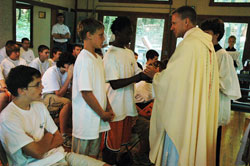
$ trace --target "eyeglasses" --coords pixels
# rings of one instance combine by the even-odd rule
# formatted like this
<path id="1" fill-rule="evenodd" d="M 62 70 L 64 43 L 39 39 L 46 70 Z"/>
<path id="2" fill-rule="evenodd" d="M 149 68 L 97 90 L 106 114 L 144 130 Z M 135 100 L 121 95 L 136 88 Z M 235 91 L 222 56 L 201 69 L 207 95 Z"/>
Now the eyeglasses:
<path id="1" fill-rule="evenodd" d="M 27 86 L 28 87 L 34 87 L 38 88 L 42 86 L 41 80 L 39 83 L 38 81 L 35 85 Z"/>

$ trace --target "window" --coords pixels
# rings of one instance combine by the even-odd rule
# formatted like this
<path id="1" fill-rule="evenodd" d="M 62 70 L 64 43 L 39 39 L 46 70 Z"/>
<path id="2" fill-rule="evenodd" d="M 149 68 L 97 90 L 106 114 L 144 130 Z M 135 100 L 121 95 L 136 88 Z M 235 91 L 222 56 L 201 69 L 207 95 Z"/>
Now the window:
<path id="1" fill-rule="evenodd" d="M 220 41 L 219 43 L 223 48 L 227 48 L 228 46 L 228 40 L 229 36 L 234 35 L 236 38 L 236 44 L 234 46 L 237 51 L 241 53 L 240 54 L 239 60 L 242 61 L 244 48 L 246 40 L 247 31 L 248 25 L 247 23 L 235 23 L 225 22 L 224 24 L 225 28 L 225 32 L 223 37 Z"/>
<path id="2" fill-rule="evenodd" d="M 109 2 L 124 3 L 150 3 L 154 4 L 152 3 L 168 4 L 172 4 L 172 0 L 99 0 L 99 2 Z"/>
<path id="3" fill-rule="evenodd" d="M 210 0 L 210 4 L 208 5 L 213 6 L 236 6 L 243 7 L 250 6 L 250 0 Z"/>
<path id="4" fill-rule="evenodd" d="M 110 42 L 110 39 L 112 35 L 113 34 L 111 30 L 111 26 L 113 22 L 117 17 L 118 16 L 104 16 L 103 23 L 105 28 L 105 32 L 104 30 L 106 37 L 105 35 L 107 43 Z"/>
<path id="5" fill-rule="evenodd" d="M 33 10 L 32 12 L 32 7 L 28 5 L 18 4 L 16 6 L 16 40 L 17 42 L 21 42 L 21 39 L 25 37 L 32 41 L 32 16 Z"/>
<path id="6" fill-rule="evenodd" d="M 214 0 L 214 2 L 221 3 L 250 3 L 250 0 Z"/>
<path id="7" fill-rule="evenodd" d="M 164 19 L 144 18 L 137 18 L 136 34 L 135 47 L 135 52 L 138 53 L 138 62 L 140 62 L 143 66 L 146 62 L 146 53 L 149 49 L 153 49 L 157 51 L 159 55 L 159 61 L 161 58 L 162 48 L 163 36 L 165 20 Z"/>

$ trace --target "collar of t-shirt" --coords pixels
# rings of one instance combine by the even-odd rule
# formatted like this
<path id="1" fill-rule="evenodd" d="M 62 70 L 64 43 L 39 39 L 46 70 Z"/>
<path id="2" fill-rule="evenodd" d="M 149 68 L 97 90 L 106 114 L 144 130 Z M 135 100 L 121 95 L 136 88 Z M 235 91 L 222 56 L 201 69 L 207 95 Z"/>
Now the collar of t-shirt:
<path id="1" fill-rule="evenodd" d="M 216 52 L 221 49 L 223 48 L 218 44 L 216 45 L 214 45 L 215 52 Z"/>
<path id="2" fill-rule="evenodd" d="M 82 50 L 92 58 L 95 59 L 99 59 L 100 57 L 96 52 L 97 57 L 96 57 L 89 51 L 85 49 Z"/>
<path id="3" fill-rule="evenodd" d="M 19 59 L 17 60 L 12 60 L 11 58 L 7 57 L 8 60 L 13 64 L 15 65 L 13 66 L 18 66 L 19 64 Z"/>

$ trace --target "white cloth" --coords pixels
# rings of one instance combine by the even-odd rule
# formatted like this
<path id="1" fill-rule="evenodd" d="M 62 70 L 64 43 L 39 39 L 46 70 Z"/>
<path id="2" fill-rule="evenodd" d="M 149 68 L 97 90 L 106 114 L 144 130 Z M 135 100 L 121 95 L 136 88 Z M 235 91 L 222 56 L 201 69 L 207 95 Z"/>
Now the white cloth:
<path id="1" fill-rule="evenodd" d="M 153 99 L 152 92 L 152 84 L 150 83 L 145 82 L 147 81 L 141 81 L 135 84 L 135 102 L 138 103 L 145 103 L 151 101 Z"/>
<path id="2" fill-rule="evenodd" d="M 53 62 L 50 60 L 49 59 L 44 61 L 45 62 L 41 62 L 39 58 L 39 57 L 35 58 L 29 65 L 29 66 L 34 68 L 40 71 L 41 75 L 43 75 L 48 68 L 52 66 L 53 66 Z"/>
<path id="3" fill-rule="evenodd" d="M 205 33 L 200 29 L 195 27 L 186 32 L 183 39 L 179 44 L 170 59 L 167 68 L 154 76 L 153 83 L 155 94 L 154 104 L 150 121 L 150 131 L 149 135 L 150 149 L 150 160 L 157 166 L 161 165 L 165 134 L 166 132 L 176 148 L 179 155 L 178 166 L 215 166 L 216 143 L 219 105 L 219 76 L 216 56 L 212 42 L 212 38 L 211 35 Z"/>
<path id="4" fill-rule="evenodd" d="M 53 25 L 52 30 L 52 35 L 55 34 L 61 34 L 65 35 L 67 33 L 71 34 L 70 33 L 69 29 L 66 25 L 57 23 L 58 24 Z M 67 39 L 59 39 L 53 38 L 54 41 L 61 43 L 67 42 L 69 40 Z"/>
<path id="5" fill-rule="evenodd" d="M 25 60 L 21 58 L 18 59 L 20 60 L 15 60 L 15 61 L 10 59 L 8 56 L 7 58 L 6 58 L 1 62 L 1 66 L 3 70 L 3 74 L 5 78 L 6 79 L 8 75 L 8 74 L 12 68 L 13 68 L 20 65 L 27 65 Z"/>
<path id="6" fill-rule="evenodd" d="M 0 49 L 0 63 L 6 58 L 8 57 L 6 51 L 6 47 L 4 47 Z"/>
<path id="7" fill-rule="evenodd" d="M 91 139 L 95 139 L 99 138 L 99 132 L 109 131 L 110 127 L 108 122 L 104 122 L 89 106 L 83 98 L 81 91 L 92 91 L 97 100 L 104 111 L 106 110 L 107 102 L 107 97 L 105 87 L 105 76 L 103 64 L 102 60 L 100 56 L 96 57 L 91 53 L 84 48 L 78 56 L 74 66 L 73 82 L 72 103 L 73 111 L 72 115 L 73 119 L 73 130 L 72 135 L 77 138 L 90 140 Z"/>
<path id="8" fill-rule="evenodd" d="M 34 141 L 36 142 L 42 139 L 44 135 L 44 129 L 53 134 L 58 130 L 57 126 L 56 126 L 44 104 L 40 102 L 32 102 L 30 105 L 30 110 L 24 110 L 15 105 L 12 101 L 1 113 L 0 118 L 0 138 L 4 148 L 7 154 L 8 162 L 9 160 L 9 165 L 26 165 L 32 162 L 39 162 L 39 160 L 26 155 L 22 152 L 22 148 L 28 144 Z M 60 147 L 56 149 L 58 150 L 53 149 L 44 155 L 47 157 L 53 154 L 51 151 L 55 152 L 62 151 L 60 155 L 63 156 L 56 160 L 55 158 L 51 159 L 49 164 L 55 163 L 63 158 L 64 158 L 64 154 Z M 39 164 L 36 165 L 42 165 L 41 163 Z M 29 134 L 30 136 L 26 135 Z M 33 138 L 29 137 L 32 136 Z"/>
<path id="9" fill-rule="evenodd" d="M 240 98 L 241 97 L 241 93 L 240 88 L 238 77 L 233 64 L 233 60 L 231 56 L 227 53 L 225 49 L 221 49 L 216 52 L 216 53 L 218 64 L 220 83 L 220 106 L 218 124 L 221 125 L 225 125 L 230 121 L 231 107 L 231 100 L 235 100 Z"/>
<path id="10" fill-rule="evenodd" d="M 141 70 L 138 66 L 134 57 L 134 53 L 130 50 L 126 48 L 120 48 L 112 46 L 108 49 L 108 50 L 104 56 L 104 64 L 106 76 L 106 82 L 113 80 L 123 79 L 125 78 L 129 78 L 141 72 Z M 135 105 L 134 92 L 134 84 L 131 84 L 125 87 L 114 90 L 113 90 L 111 86 L 108 82 L 107 84 L 107 91 L 109 100 L 113 110 L 115 114 L 113 121 L 120 121 L 124 119 L 128 116 L 132 116 L 133 117 L 138 115 Z"/>
<path id="11" fill-rule="evenodd" d="M 0 80 L 5 80 L 3 73 L 3 70 L 0 64 Z"/>
<path id="12" fill-rule="evenodd" d="M 232 58 L 236 63 L 237 65 L 237 70 L 242 70 L 243 68 L 243 66 L 242 62 L 240 58 L 240 52 L 236 51 L 227 51 L 227 52 Z"/>
<path id="13" fill-rule="evenodd" d="M 30 63 L 35 59 L 34 52 L 30 49 L 27 50 L 29 51 L 25 51 L 21 46 L 20 51 L 20 57 L 24 59 L 28 65 Z"/>
<path id="14" fill-rule="evenodd" d="M 44 88 L 43 87 L 42 94 L 47 93 L 53 93 L 58 90 L 63 86 L 62 82 L 62 78 L 63 74 L 60 72 L 59 68 L 55 65 L 51 67 L 47 69 L 47 70 L 44 74 L 42 78 L 42 84 Z"/>

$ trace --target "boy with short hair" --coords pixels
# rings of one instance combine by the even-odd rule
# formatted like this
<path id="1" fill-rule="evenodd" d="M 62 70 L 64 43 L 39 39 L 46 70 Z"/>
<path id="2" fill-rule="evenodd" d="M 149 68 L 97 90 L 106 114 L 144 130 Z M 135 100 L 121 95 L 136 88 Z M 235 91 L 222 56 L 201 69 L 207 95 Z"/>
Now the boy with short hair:
<path id="1" fill-rule="evenodd" d="M 26 65 L 26 61 L 20 57 L 20 48 L 17 44 L 13 43 L 12 43 L 6 46 L 6 52 L 8 57 L 4 59 L 1 63 L 1 65 L 3 72 L 4 78 L 6 79 L 8 74 L 11 69 L 19 65 Z"/>
<path id="2" fill-rule="evenodd" d="M 136 109 L 134 101 L 134 83 L 138 82 L 142 80 L 147 80 L 148 78 L 139 68 L 134 57 L 134 53 L 129 49 L 125 47 L 129 44 L 132 34 L 132 28 L 130 20 L 126 17 L 118 17 L 113 23 L 111 27 L 112 33 L 115 34 L 115 40 L 104 56 L 104 63 L 106 78 L 106 82 L 108 82 L 108 86 L 107 91 L 110 102 L 115 114 L 115 118 L 110 122 L 111 130 L 105 133 L 105 146 L 103 152 L 103 161 L 104 161 L 110 164 L 117 164 L 117 151 L 118 153 L 122 144 L 128 143 L 131 134 L 131 130 L 134 118 L 138 115 Z"/>
<path id="3" fill-rule="evenodd" d="M 236 48 L 235 50 L 234 46 L 236 42 L 236 37 L 233 35 L 231 35 L 228 39 L 228 48 L 226 48 L 226 51 L 236 51 Z"/>
<path id="4" fill-rule="evenodd" d="M 9 57 L 7 55 L 6 49 L 6 46 L 12 44 L 16 44 L 16 41 L 10 40 L 8 40 L 3 48 L 0 49 L 0 64 L 5 58 Z"/>
<path id="5" fill-rule="evenodd" d="M 144 64 L 144 69 L 145 69 L 147 65 L 152 64 L 157 61 L 159 56 L 158 52 L 152 49 L 150 51 L 149 49 L 146 53 L 146 57 L 147 61 L 145 65 Z"/>
<path id="6" fill-rule="evenodd" d="M 48 69 L 44 74 L 42 78 L 42 84 L 44 87 L 42 92 L 44 101 L 44 103 L 49 111 L 53 118 L 56 118 L 59 113 L 59 118 L 60 132 L 61 132 L 64 139 L 63 145 L 66 147 L 71 147 L 71 141 L 70 137 L 66 134 L 67 126 L 68 122 L 69 122 L 72 109 L 72 105 L 70 99 L 66 97 L 67 92 L 69 91 L 68 88 L 72 80 L 73 74 L 73 65 L 75 61 L 75 58 L 69 53 L 65 53 L 61 56 L 59 57 L 59 61 L 53 66 Z M 63 76 L 66 75 L 66 79 L 63 83 Z"/>
<path id="7" fill-rule="evenodd" d="M 53 65 L 56 65 L 56 63 L 59 59 L 59 58 L 62 53 L 62 52 L 58 47 L 54 47 L 52 50 L 51 58 L 48 60 L 51 60 L 53 63 Z"/>
<path id="8" fill-rule="evenodd" d="M 102 166 L 107 164 L 91 158 L 73 153 L 65 153 L 61 145 L 62 145 L 63 139 L 45 106 L 41 101 L 41 93 L 43 87 L 41 83 L 41 75 L 39 71 L 30 67 L 21 65 L 12 69 L 6 81 L 9 90 L 15 98 L 13 100 L 0 114 L 0 140 L 6 152 L 9 164 L 10 165 L 52 165 L 58 162 L 63 165 L 82 166 L 94 165 Z"/>
<path id="9" fill-rule="evenodd" d="M 83 48 L 82 45 L 78 44 L 75 44 L 73 47 L 72 52 L 72 54 L 76 59 L 77 57 L 80 53 Z"/>
<path id="10" fill-rule="evenodd" d="M 34 53 L 29 47 L 30 47 L 30 40 L 27 38 L 22 38 L 21 43 L 22 41 L 22 47 L 20 49 L 20 56 L 25 60 L 27 64 L 31 63 L 35 58 Z"/>
<path id="11" fill-rule="evenodd" d="M 110 105 L 106 94 L 105 81 L 104 68 L 102 60 L 100 56 L 94 52 L 96 48 L 101 48 L 104 40 L 104 27 L 102 23 L 96 20 L 90 18 L 81 21 L 78 25 L 78 36 L 84 40 L 84 48 L 78 56 L 74 66 L 73 83 L 72 106 L 73 104 L 73 129 L 72 136 L 73 134 L 72 148 L 73 152 L 84 154 L 91 156 L 96 158 L 99 152 L 101 139 L 101 133 L 110 130 L 109 123 L 106 121 L 111 121 L 114 117 L 113 111 Z"/>
<path id="12" fill-rule="evenodd" d="M 35 58 L 29 65 L 31 67 L 35 68 L 40 71 L 41 74 L 43 75 L 47 69 L 53 65 L 52 61 L 48 59 L 50 52 L 48 47 L 44 45 L 41 45 L 38 47 L 38 51 L 39 57 Z"/>

